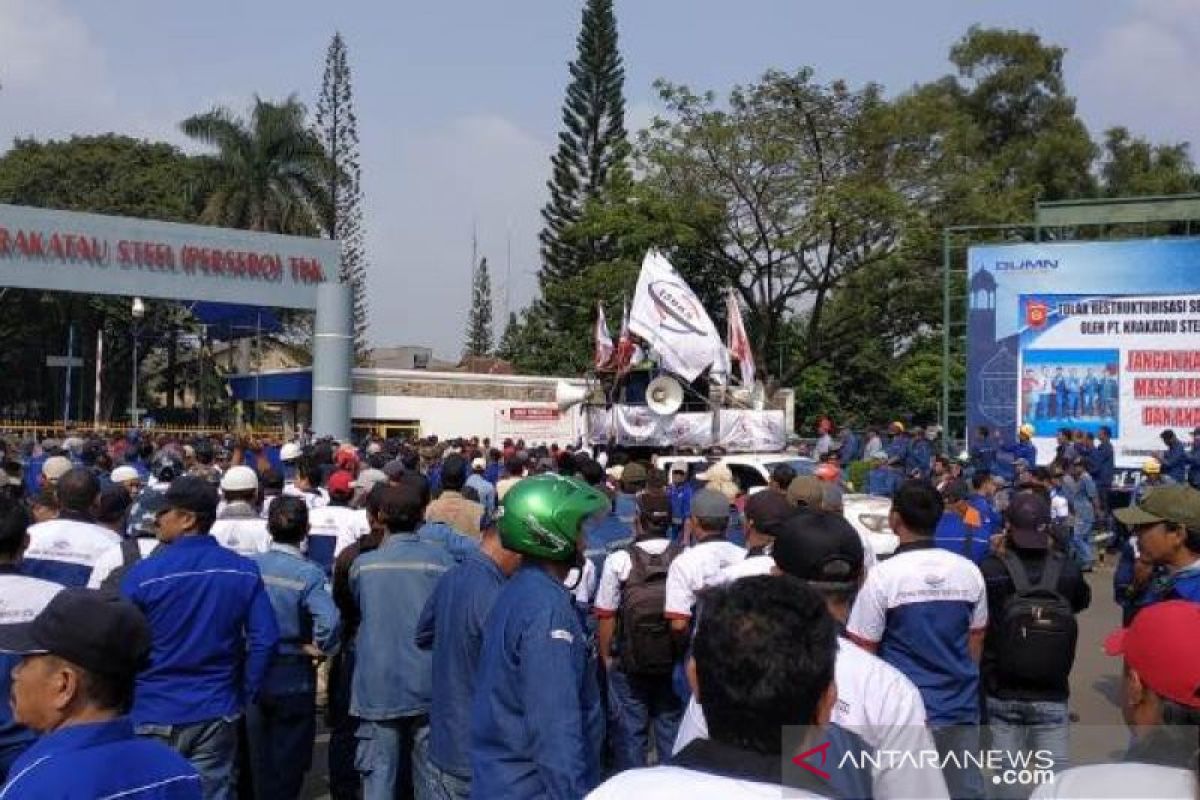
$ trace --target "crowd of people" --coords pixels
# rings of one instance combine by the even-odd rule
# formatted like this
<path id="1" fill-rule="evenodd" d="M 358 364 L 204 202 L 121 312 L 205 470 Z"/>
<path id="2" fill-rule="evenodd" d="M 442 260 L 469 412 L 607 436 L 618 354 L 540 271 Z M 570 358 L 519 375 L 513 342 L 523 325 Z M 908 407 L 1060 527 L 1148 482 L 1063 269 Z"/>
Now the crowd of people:
<path id="1" fill-rule="evenodd" d="M 903 798 L 1022 796 L 963 755 L 985 749 L 1044 754 L 1055 781 L 1036 790 L 1039 797 L 1194 796 L 1200 693 L 1200 491 L 1173 473 L 1176 441 L 1166 441 L 1163 477 L 1114 514 L 1130 532 L 1113 587 L 1125 624 L 1105 645 L 1124 660 L 1122 706 L 1131 734 L 1123 763 L 1071 767 L 1068 705 L 1081 611 L 1097 601 L 1084 573 L 1091 565 L 1091 524 L 1080 505 L 1104 515 L 1102 447 L 1066 433 L 1054 458 L 1040 465 L 1028 431 L 1003 448 L 984 430 L 966 459 L 944 459 L 939 431 L 909 431 L 896 422 L 886 436 L 822 430 L 814 476 L 781 464 L 761 490 L 744 494 L 725 469 L 662 472 L 632 453 L 481 440 L 263 442 L 162 436 L 8 443 L 0 511 L 0 679 L 9 683 L 12 707 L 0 715 L 0 798 L 295 798 L 304 790 L 319 723 L 328 731 L 328 789 L 333 798 L 724 798 L 785 796 Z M 900 544 L 886 559 L 842 516 L 838 496 L 850 462 L 865 459 L 888 474 L 889 524 Z M 933 753 L 934 757 L 864 764 L 863 753 Z"/>

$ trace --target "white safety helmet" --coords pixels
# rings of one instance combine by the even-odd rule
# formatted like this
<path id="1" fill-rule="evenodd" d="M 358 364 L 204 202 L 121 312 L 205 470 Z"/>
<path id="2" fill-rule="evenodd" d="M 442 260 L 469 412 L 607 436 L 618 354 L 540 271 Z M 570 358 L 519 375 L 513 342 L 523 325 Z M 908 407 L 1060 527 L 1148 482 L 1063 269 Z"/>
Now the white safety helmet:
<path id="1" fill-rule="evenodd" d="M 258 477 L 254 470 L 247 466 L 239 465 L 229 469 L 222 478 L 220 485 L 221 490 L 225 492 L 236 492 L 257 491 L 259 484 Z"/>
<path id="2" fill-rule="evenodd" d="M 280 454 L 281 461 L 288 462 L 296 460 L 300 458 L 302 454 L 301 446 L 294 442 L 287 442 L 281 447 Z"/>

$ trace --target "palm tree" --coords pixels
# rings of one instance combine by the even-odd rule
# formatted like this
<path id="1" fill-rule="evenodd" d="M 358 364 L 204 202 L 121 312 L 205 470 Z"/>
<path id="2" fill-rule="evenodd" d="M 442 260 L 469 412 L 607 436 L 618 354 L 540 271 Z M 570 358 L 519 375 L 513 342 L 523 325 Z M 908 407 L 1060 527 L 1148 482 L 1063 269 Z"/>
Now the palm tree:
<path id="1" fill-rule="evenodd" d="M 256 95 L 249 120 L 240 119 L 223 107 L 183 120 L 180 128 L 190 137 L 215 148 L 217 152 L 208 158 L 209 166 L 196 190 L 200 193 L 203 207 L 200 218 L 202 223 L 259 231 L 316 236 L 328 212 L 329 200 L 322 181 L 327 169 L 327 158 L 319 139 L 305 125 L 306 108 L 292 95 L 280 104 L 265 101 Z"/>

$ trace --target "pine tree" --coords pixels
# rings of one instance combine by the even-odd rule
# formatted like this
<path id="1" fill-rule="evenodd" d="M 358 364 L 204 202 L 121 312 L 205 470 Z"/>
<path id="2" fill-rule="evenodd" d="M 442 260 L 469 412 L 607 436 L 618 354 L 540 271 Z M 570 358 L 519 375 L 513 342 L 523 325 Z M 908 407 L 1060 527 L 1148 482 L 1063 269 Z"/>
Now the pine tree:
<path id="1" fill-rule="evenodd" d="M 326 236 L 340 241 L 342 252 L 339 279 L 350 285 L 353 298 L 354 344 L 356 360 L 361 364 L 365 359 L 368 309 L 366 291 L 367 260 L 364 241 L 359 143 L 346 46 L 340 33 L 335 33 L 328 47 L 321 93 L 316 108 L 316 129 L 328 157 L 327 190 L 330 201 L 330 210 L 324 225 Z"/>
<path id="2" fill-rule="evenodd" d="M 472 302 L 468 313 L 467 336 L 464 356 L 487 356 L 493 353 L 492 302 L 492 294 L 490 277 L 486 258 L 481 258 L 474 272 L 472 280 Z"/>
<path id="3" fill-rule="evenodd" d="M 564 129 L 560 133 L 557 153 L 552 157 L 553 176 L 548 183 L 550 200 L 542 212 L 545 226 L 540 235 L 542 263 L 539 279 L 543 293 L 547 284 L 577 276 L 593 263 L 603 259 L 600 242 L 564 236 L 578 220 L 586 202 L 603 195 L 617 175 L 624 170 L 629 148 L 624 122 L 623 62 L 618 50 L 616 23 L 612 0 L 586 0 L 577 42 L 577 59 L 570 64 L 571 81 L 568 86 L 562 116 Z"/>

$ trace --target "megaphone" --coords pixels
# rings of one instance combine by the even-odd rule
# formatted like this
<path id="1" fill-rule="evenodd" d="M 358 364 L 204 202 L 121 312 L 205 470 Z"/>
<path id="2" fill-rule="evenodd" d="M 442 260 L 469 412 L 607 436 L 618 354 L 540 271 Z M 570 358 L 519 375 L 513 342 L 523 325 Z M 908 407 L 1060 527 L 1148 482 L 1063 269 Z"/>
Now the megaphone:
<path id="1" fill-rule="evenodd" d="M 583 402 L 589 394 L 588 388 L 584 387 L 576 386 L 561 380 L 557 382 L 555 389 L 555 401 L 559 410 L 564 411 Z"/>
<path id="2" fill-rule="evenodd" d="M 674 414 L 681 408 L 684 397 L 683 388 L 678 381 L 668 375 L 661 375 L 649 383 L 646 390 L 646 399 L 649 409 L 654 413 L 661 416 L 668 416 Z"/>

